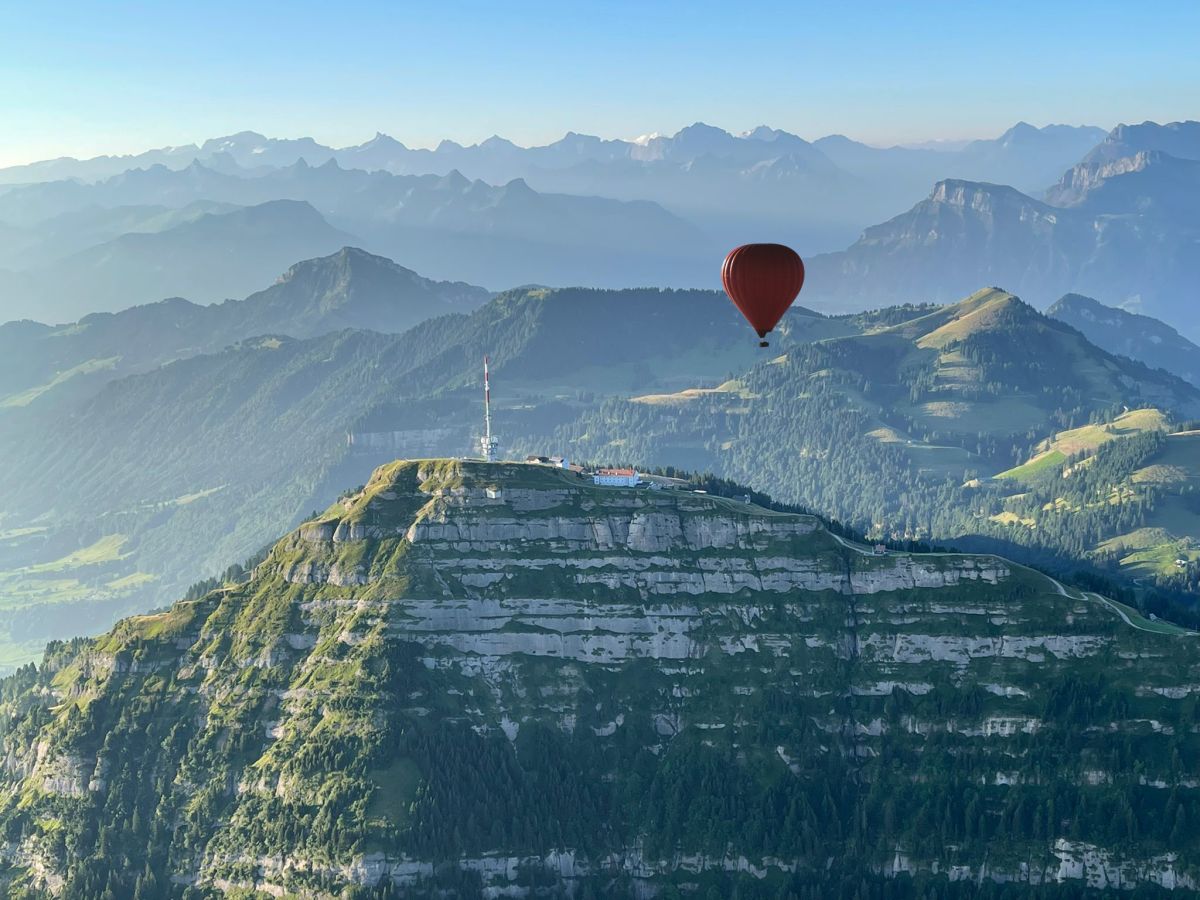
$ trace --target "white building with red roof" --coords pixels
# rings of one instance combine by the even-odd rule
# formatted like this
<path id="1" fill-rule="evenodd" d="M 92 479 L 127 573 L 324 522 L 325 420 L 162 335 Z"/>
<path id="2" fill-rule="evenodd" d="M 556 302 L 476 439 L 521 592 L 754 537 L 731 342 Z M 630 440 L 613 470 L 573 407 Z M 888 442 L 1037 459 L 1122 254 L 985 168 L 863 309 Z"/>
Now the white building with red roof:
<path id="1" fill-rule="evenodd" d="M 594 484 L 603 486 L 636 487 L 640 482 L 640 478 L 636 470 L 632 468 L 602 468 L 593 473 Z"/>

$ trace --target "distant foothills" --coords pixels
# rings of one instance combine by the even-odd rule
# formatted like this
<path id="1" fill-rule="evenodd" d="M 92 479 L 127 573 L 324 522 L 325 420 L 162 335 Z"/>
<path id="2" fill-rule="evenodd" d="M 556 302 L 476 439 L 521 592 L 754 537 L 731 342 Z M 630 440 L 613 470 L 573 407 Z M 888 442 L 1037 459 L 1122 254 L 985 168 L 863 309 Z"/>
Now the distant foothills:
<path id="1" fill-rule="evenodd" d="M 130 156 L 51 160 L 0 170 L 0 296 L 4 318 L 60 323 L 175 295 L 203 304 L 249 294 L 291 263 L 353 245 L 390 258 L 435 280 L 468 282 L 496 290 L 527 284 L 547 285 L 716 287 L 720 259 L 731 246 L 755 239 L 792 244 L 807 260 L 810 274 L 801 302 L 830 314 L 905 303 L 952 302 L 987 284 L 1000 284 L 1040 309 L 1071 292 L 1166 321 L 1190 340 L 1200 339 L 1195 307 L 1200 264 L 1200 122 L 1092 127 L 1016 125 L 997 138 L 947 150 L 869 146 L 835 134 L 812 141 L 766 126 L 738 135 L 699 122 L 672 135 L 622 141 L 572 133 L 546 146 L 524 148 L 498 137 L 465 147 L 446 140 L 433 150 L 413 149 L 382 133 L 358 146 L 331 149 L 309 138 L 281 140 L 250 132 Z"/>
<path id="2" fill-rule="evenodd" d="M 714 474 L 833 517 L 874 540 L 952 544 L 1034 563 L 1065 578 L 1085 577 L 1145 612 L 1196 625 L 1186 597 L 1200 582 L 1200 402 L 1196 346 L 1163 323 L 1075 295 L 1062 297 L 1046 315 L 1001 288 L 983 288 L 953 303 L 892 305 L 869 312 L 827 315 L 797 304 L 783 321 L 769 356 L 763 356 L 734 308 L 720 291 L 524 287 L 496 294 L 463 282 L 433 280 L 363 249 L 346 247 L 297 264 L 244 299 L 203 306 L 176 297 L 58 325 L 21 321 L 0 326 L 0 600 L 0 669 L 37 657 L 46 640 L 104 628 L 120 615 L 172 603 L 194 582 L 220 574 L 395 457 L 471 456 L 482 424 L 481 360 L 491 355 L 495 422 L 503 459 L 557 455 L 581 462 Z"/>

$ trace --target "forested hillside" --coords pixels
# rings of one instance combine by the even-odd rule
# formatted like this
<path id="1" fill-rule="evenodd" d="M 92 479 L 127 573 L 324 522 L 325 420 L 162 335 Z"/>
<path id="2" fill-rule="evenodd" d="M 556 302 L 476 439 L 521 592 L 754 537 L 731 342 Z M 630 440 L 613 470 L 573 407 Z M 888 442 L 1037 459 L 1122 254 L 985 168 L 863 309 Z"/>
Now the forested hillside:
<path id="1" fill-rule="evenodd" d="M 1055 520 L 1033 531 L 1012 524 L 1008 487 L 990 478 L 1025 462 L 1058 432 L 1141 406 L 1163 409 L 1163 427 L 1200 413 L 1200 391 L 1168 375 L 1102 352 L 1070 327 L 1046 318 L 1004 292 L 989 290 L 949 307 L 905 306 L 831 319 L 797 306 L 782 322 L 771 358 L 765 360 L 735 309 L 716 291 L 535 289 L 505 292 L 472 314 L 437 317 L 397 336 L 349 330 L 306 340 L 264 336 L 109 382 L 94 395 L 72 395 L 71 382 L 96 391 L 105 374 L 68 378 L 27 404 L 0 411 L 15 426 L 0 433 L 0 447 L 12 464 L 1 473 L 0 583 L 5 589 L 7 645 L 0 662 L 33 658 L 43 640 L 106 625 L 114 615 L 168 602 L 193 581 L 219 572 L 319 505 L 319 497 L 362 483 L 373 466 L 396 457 L 473 454 L 481 417 L 480 368 L 484 354 L 492 356 L 496 426 L 505 456 L 556 452 L 594 461 L 676 466 L 727 475 L 878 535 L 943 542 L 977 537 L 989 547 L 1068 570 L 1113 558 L 1103 542 L 1149 527 L 1167 529 L 1152 545 L 1187 550 L 1179 541 L 1200 535 L 1186 511 L 1158 524 L 1143 502 Z M 240 322 L 251 314 L 306 327 L 389 306 L 378 302 L 404 292 L 371 290 L 368 273 L 387 274 L 386 284 L 453 299 L 459 287 L 425 282 L 384 260 L 340 256 L 239 304 L 225 304 Z M 154 330 L 170 331 L 172 306 L 145 309 Z M 78 347 L 103 320 L 60 337 Z M 1145 481 L 1130 497 L 1159 492 Z M 1148 548 L 1145 531 L 1125 543 Z M 1176 575 L 1173 557 L 1156 575 Z M 1108 524 L 1083 527 L 1088 516 Z M 182 305 L 185 322 L 197 308 Z"/>
<path id="2" fill-rule="evenodd" d="M 127 308 L 115 313 L 95 313 L 69 323 L 18 321 L 0 325 L 0 416 L 13 409 L 32 407 L 50 417 L 60 415 L 69 402 L 89 396 L 113 380 L 198 354 L 218 352 L 241 340 L 264 335 L 310 338 L 349 328 L 399 334 L 424 320 L 448 313 L 472 311 L 490 298 L 486 290 L 461 282 L 434 282 L 385 258 L 345 246 L 335 254 L 293 264 L 269 286 L 243 299 L 203 306 L 178 298 Z"/>
<path id="3" fill-rule="evenodd" d="M 1093 469 L 1092 481 L 1063 479 L 1043 453 L 1043 441 L 1071 427 L 1117 420 L 1128 407 L 1162 408 L 1114 437 L 1148 428 L 1161 432 L 1197 413 L 1200 392 L 1176 378 L 1099 350 L 1070 327 L 1045 318 L 1011 296 L 994 290 L 888 327 L 876 327 L 860 335 L 799 346 L 712 391 L 613 399 L 557 432 L 559 443 L 581 457 L 661 463 L 669 459 L 692 469 L 710 469 L 835 516 L 873 534 L 899 539 L 933 540 L 1000 550 L 1065 570 L 1113 560 L 1108 541 L 1153 525 L 1158 498 L 1171 494 L 1184 511 L 1172 520 L 1177 539 L 1200 538 L 1200 521 L 1187 518 L 1193 471 L 1170 487 L 1140 475 L 1134 490 L 1119 490 L 1153 456 L 1124 445 L 1106 450 L 1117 462 Z M 996 477 L 1037 456 L 1053 483 L 1014 498 L 1013 481 Z M 1103 479 L 1123 502 L 1094 504 L 1096 485 Z M 1128 469 L 1134 456 L 1143 464 Z"/>
<path id="4" fill-rule="evenodd" d="M 839 542 L 816 519 L 686 490 L 598 488 L 570 473 L 539 466 L 430 460 L 395 463 L 278 542 L 248 577 L 150 615 L 128 619 L 100 638 L 53 645 L 42 668 L 26 667 L 0 685 L 0 884 L 12 898 L 204 898 L 262 893 L 343 896 L 614 896 L 656 892 L 763 898 L 1023 897 L 1036 884 L 1061 897 L 1090 897 L 1089 888 L 1192 889 L 1199 883 L 1194 768 L 1200 657 L 1193 637 L 993 556 L 873 554 Z"/>
<path id="5" fill-rule="evenodd" d="M 478 290 L 424 280 L 386 260 L 350 251 L 298 267 L 278 285 L 247 299 L 207 309 L 176 301 L 85 320 L 76 328 L 7 327 L 1 331 L 29 359 L 52 371 L 56 353 L 119 355 L 116 371 L 76 372 L 21 404 L 0 409 L 0 450 L 9 464 L 0 472 L 0 622 L 0 666 L 36 657 L 44 640 L 107 626 L 115 616 L 169 602 L 191 582 L 219 572 L 310 512 L 326 495 L 363 482 L 374 465 L 400 456 L 472 453 L 482 414 L 479 386 L 483 356 L 490 353 L 497 382 L 498 422 L 506 436 L 547 435 L 606 396 L 714 382 L 753 363 L 756 342 L 728 339 L 740 331 L 740 317 L 723 296 L 711 291 L 524 290 L 508 292 L 474 313 L 438 317 L 400 335 L 348 329 L 301 341 L 279 334 L 241 340 L 214 353 L 190 344 L 208 321 L 225 322 L 228 332 L 276 322 L 292 332 L 332 327 L 351 315 L 362 321 L 373 311 L 380 328 L 414 304 L 477 299 Z M 856 325 L 796 308 L 782 325 L 784 343 L 854 332 Z M 186 357 L 154 368 L 155 354 Z M 29 378 L 29 368 L 16 365 L 5 376 Z M 120 366 L 150 371 L 120 378 Z"/>

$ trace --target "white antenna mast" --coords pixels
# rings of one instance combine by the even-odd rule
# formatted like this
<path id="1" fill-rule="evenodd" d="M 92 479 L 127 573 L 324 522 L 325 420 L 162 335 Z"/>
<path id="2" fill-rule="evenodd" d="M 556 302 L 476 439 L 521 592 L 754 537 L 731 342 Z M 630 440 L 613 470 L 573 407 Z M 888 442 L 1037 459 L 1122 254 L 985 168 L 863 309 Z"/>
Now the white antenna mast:
<path id="1" fill-rule="evenodd" d="M 480 446 L 483 458 L 488 462 L 495 461 L 499 441 L 492 437 L 490 406 L 490 392 L 489 359 L 485 355 L 484 360 L 484 389 L 485 411 L 485 428 L 484 433 L 480 440 Z"/>

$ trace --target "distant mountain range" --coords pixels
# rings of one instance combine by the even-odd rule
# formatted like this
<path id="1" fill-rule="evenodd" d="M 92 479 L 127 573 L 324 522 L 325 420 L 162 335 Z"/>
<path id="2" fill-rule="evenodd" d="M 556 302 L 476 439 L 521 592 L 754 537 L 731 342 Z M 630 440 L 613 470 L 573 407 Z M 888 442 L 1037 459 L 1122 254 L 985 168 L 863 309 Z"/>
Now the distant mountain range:
<path id="1" fill-rule="evenodd" d="M 4 239 L 0 244 L 0 269 L 35 269 L 130 234 L 144 234 L 161 232 L 207 215 L 227 213 L 240 208 L 235 204 L 206 201 L 198 201 L 179 207 L 166 206 L 160 203 L 118 206 L 83 205 L 74 207 L 63 213 L 20 225 L 7 224 L 1 227 Z M 24 218 L 19 212 L 12 216 L 18 221 Z"/>
<path id="2" fill-rule="evenodd" d="M 1121 125 L 1060 178 L 1046 194 L 1047 201 L 1057 206 L 1082 207 L 1099 214 L 1122 215 L 1149 209 L 1166 212 L 1180 218 L 1196 220 L 1200 191 L 1200 122 L 1189 121 L 1160 125 L 1151 121 L 1133 126 Z"/>
<path id="3" fill-rule="evenodd" d="M 310 139 L 278 140 L 249 132 L 130 157 L 50 161 L 0 172 L 10 184 L 0 188 L 0 294 L 10 316 L 68 321 L 96 309 L 115 309 L 176 294 L 200 303 L 246 294 L 289 261 L 354 244 L 440 279 L 466 281 L 497 289 L 524 283 L 617 287 L 643 284 L 716 287 L 719 260 L 730 246 L 750 240 L 783 240 L 803 250 L 830 249 L 809 258 L 806 302 L 833 312 L 901 302 L 948 302 L 986 283 L 999 285 L 1042 307 L 1071 291 L 1165 319 L 1195 338 L 1200 326 L 1190 314 L 1200 259 L 1193 251 L 1200 229 L 1200 123 L 1121 125 L 1106 135 L 1098 128 L 1018 124 L 995 140 L 970 142 L 956 149 L 874 148 L 837 135 L 810 141 L 766 125 L 738 136 L 699 122 L 676 133 L 622 141 L 572 133 L 543 147 L 524 148 L 498 137 L 467 147 L 446 140 L 433 150 L 413 149 L 383 134 L 355 147 L 327 148 Z M 229 246 L 254 247 L 253 259 L 216 262 Z M 241 223 L 255 217 L 273 235 L 248 233 Z M 312 207 L 292 215 L 275 201 L 297 201 Z"/>
<path id="4" fill-rule="evenodd" d="M 1146 151 L 1158 151 L 1182 159 L 1200 159 L 1200 121 L 1183 121 L 1164 124 L 1147 121 L 1139 124 L 1117 126 L 1082 159 L 1085 165 L 1109 163 Z"/>
<path id="5" fill-rule="evenodd" d="M 243 339 L 266 334 L 305 339 L 353 327 L 397 334 L 431 317 L 452 312 L 469 312 L 490 299 L 487 290 L 459 282 L 437 282 L 425 278 L 388 260 L 348 246 L 331 255 L 294 264 L 272 285 L 241 300 L 203 306 L 178 298 L 128 308 L 116 313 L 93 313 L 74 323 L 59 326 L 20 320 L 0 326 L 0 411 L 24 406 L 34 410 L 60 407 L 64 397 L 84 398 L 112 380 L 191 356 L 218 351 Z M 291 201 L 293 207 L 312 208 Z"/>
<path id="6" fill-rule="evenodd" d="M 1164 369 L 1200 387 L 1200 346 L 1184 338 L 1173 328 L 1154 318 L 1103 305 L 1093 299 L 1076 294 L 1069 294 L 1056 301 L 1047 311 L 1047 315 L 1069 324 L 1081 332 L 1093 343 L 1112 353 L 1130 357 L 1151 367 Z"/>
<path id="7" fill-rule="evenodd" d="M 896 147 L 873 148 L 837 135 L 815 141 L 815 146 L 840 167 L 859 176 L 878 181 L 881 189 L 886 189 L 885 182 L 903 186 L 904 191 L 914 197 L 928 190 L 928 185 L 937 180 L 952 177 L 1008 184 L 1030 193 L 1039 193 L 1058 180 L 1064 169 L 1105 139 L 1106 133 L 1102 128 L 1055 125 L 1038 128 L 1021 121 L 996 139 L 972 141 L 953 151 Z"/>
<path id="8" fill-rule="evenodd" d="M 1200 321 L 1195 314 L 1200 257 L 1194 250 L 1200 240 L 1200 143 L 1193 137 L 1200 128 L 1196 122 L 1116 129 L 1102 145 L 1062 177 L 1043 202 L 1007 186 L 958 180 L 941 180 L 926 199 L 906 212 L 868 230 L 847 250 L 810 259 L 806 299 L 822 308 L 884 304 L 905 300 L 945 302 L 983 281 L 1003 286 L 1042 307 L 1064 293 L 1077 292 L 1174 322 L 1187 334 L 1200 337 Z"/>
<path id="9" fill-rule="evenodd" d="M 0 217 L 19 240 L 40 248 L 34 265 L 0 274 L 4 317 L 65 321 L 91 311 L 115 309 L 176 295 L 203 303 L 244 295 L 295 259 L 326 254 L 349 242 L 390 256 L 438 277 L 501 287 L 529 283 L 585 283 L 599 285 L 692 283 L 713 278 L 699 275 L 720 252 L 697 229 L 653 203 L 538 193 L 518 179 L 497 188 L 455 173 L 445 176 L 405 176 L 343 169 L 333 159 L 316 168 L 303 162 L 253 175 L 233 175 L 197 162 L 176 170 L 161 165 L 129 171 L 95 183 L 53 182 L 13 187 L 0 194 Z M 75 252 L 48 260 L 49 232 L 61 237 L 55 239 Z M 109 237 L 117 221 L 135 219 L 134 232 Z M 89 237 L 78 232 L 86 227 L 96 242 L 82 250 Z M 6 260 L 11 268 L 21 261 L 16 253 Z"/>
<path id="10" fill-rule="evenodd" d="M 432 150 L 410 148 L 382 133 L 358 146 L 332 149 L 307 138 L 285 141 L 250 132 L 130 156 L 54 160 L 0 170 L 0 231 L 16 227 L 0 254 L 0 268 L 23 270 L 116 237 L 117 215 L 86 230 L 74 219 L 125 206 L 182 207 L 199 201 L 247 206 L 278 199 L 304 200 L 359 243 L 437 277 L 462 278 L 497 289 L 528 281 L 560 284 L 713 286 L 720 257 L 732 246 L 752 240 L 784 241 L 805 254 L 845 247 L 864 228 L 917 202 L 935 180 L 949 176 L 1011 183 L 1024 190 L 1042 191 L 1105 136 L 1095 127 L 1017 125 L 995 140 L 974 141 L 955 151 L 871 147 L 838 135 L 812 142 L 765 125 L 739 136 L 699 122 L 674 134 L 627 141 L 570 133 L 550 145 L 524 148 L 496 136 L 471 147 L 445 140 Z M 660 209 L 615 207 L 587 197 L 655 203 L 692 226 L 691 230 Z M 446 177 L 440 189 L 464 196 L 430 199 L 437 180 L 388 179 L 383 175 Z M 209 299 L 181 282 L 172 292 L 197 300 Z M 334 177 L 327 169 L 357 170 L 355 176 Z M 162 230 L 134 221 L 128 230 Z M 532 195 L 506 200 L 506 192 Z M 573 194 L 571 202 L 547 194 Z M 127 303 L 159 298 L 133 296 Z"/>
<path id="11" fill-rule="evenodd" d="M 1040 129 L 1021 121 L 996 139 L 971 141 L 951 150 L 873 147 L 836 134 L 810 142 L 794 134 L 763 125 L 738 136 L 699 121 L 671 136 L 653 135 L 634 140 L 611 140 L 572 132 L 545 146 L 521 147 L 497 135 L 469 147 L 445 139 L 434 150 L 410 148 L 382 132 L 363 144 L 341 148 L 326 147 L 309 138 L 278 139 L 247 131 L 190 145 L 157 149 L 130 156 L 103 156 L 82 160 L 67 157 L 0 169 L 0 185 L 63 180 L 99 181 L 132 169 L 159 166 L 181 170 L 197 160 L 218 169 L 238 168 L 252 171 L 290 166 L 302 159 L 315 167 L 334 159 L 343 167 L 403 174 L 447 174 L 456 169 L 469 177 L 498 182 L 575 169 L 582 164 L 653 163 L 688 164 L 705 157 L 747 166 L 788 157 L 817 172 L 833 173 L 838 166 L 853 175 L 883 174 L 918 180 L 923 187 L 938 176 L 965 175 L 1009 182 L 1025 190 L 1044 188 L 1057 179 L 1063 170 L 1105 138 L 1104 128 L 1051 125 Z"/>
<path id="12" fill-rule="evenodd" d="M 7 316 L 45 318 L 54 321 L 77 318 L 92 311 L 116 309 L 185 293 L 198 302 L 211 302 L 244 294 L 253 286 L 263 283 L 298 258 L 324 255 L 355 240 L 352 236 L 330 225 L 308 202 L 293 200 L 273 200 L 254 206 L 201 214 L 160 230 L 128 233 L 48 263 L 9 276 L 15 286 L 4 312 Z M 187 208 L 206 204 L 201 200 Z"/>

